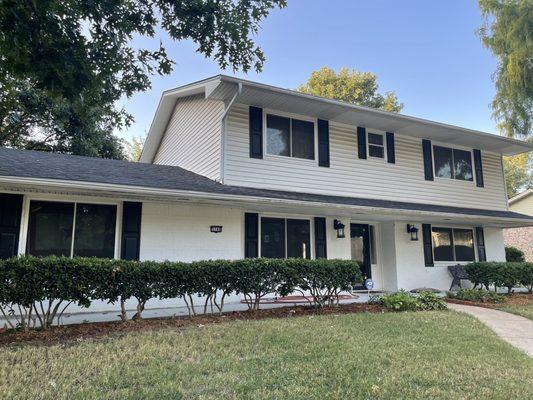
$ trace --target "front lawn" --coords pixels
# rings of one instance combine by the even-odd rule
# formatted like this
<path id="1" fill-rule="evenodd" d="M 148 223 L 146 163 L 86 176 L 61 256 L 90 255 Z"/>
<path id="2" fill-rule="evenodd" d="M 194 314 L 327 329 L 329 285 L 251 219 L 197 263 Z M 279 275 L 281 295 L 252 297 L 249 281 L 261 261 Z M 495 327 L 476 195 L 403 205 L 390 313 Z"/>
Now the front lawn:
<path id="1" fill-rule="evenodd" d="M 469 316 L 449 311 L 429 312 L 309 316 L 253 321 L 239 321 L 180 329 L 166 329 L 153 332 L 128 333 L 123 335 L 51 346 L 28 345 L 2 348 L 0 362 L 0 397 L 5 398 L 44 399 L 213 399 L 308 399 L 371 398 L 382 399 L 533 398 L 533 360 L 500 340 L 487 328 Z"/>
<path id="2" fill-rule="evenodd" d="M 533 295 L 529 294 L 514 294 L 508 298 L 506 302 L 502 304 L 497 306 L 498 309 L 525 317 L 533 320 Z"/>

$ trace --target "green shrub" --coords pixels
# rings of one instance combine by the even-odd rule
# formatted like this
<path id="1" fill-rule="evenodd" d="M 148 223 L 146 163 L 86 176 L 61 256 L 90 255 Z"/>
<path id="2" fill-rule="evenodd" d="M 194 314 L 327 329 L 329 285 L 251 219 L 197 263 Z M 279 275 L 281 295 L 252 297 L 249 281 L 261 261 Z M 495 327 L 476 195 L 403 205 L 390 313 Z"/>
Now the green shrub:
<path id="1" fill-rule="evenodd" d="M 432 292 L 427 291 L 423 291 L 418 294 L 417 298 L 419 302 L 420 309 L 425 310 L 441 310 L 447 308 L 446 304 L 442 297 L 439 296 Z"/>
<path id="2" fill-rule="evenodd" d="M 208 305 L 222 313 L 225 298 L 233 292 L 243 295 L 250 309 L 258 309 L 262 298 L 270 293 L 285 295 L 295 290 L 310 291 L 317 306 L 335 303 L 341 291 L 351 289 L 360 279 L 358 263 L 349 260 L 257 259 L 234 260 L 209 260 L 190 263 L 176 262 L 131 261 L 89 258 L 43 257 L 18 257 L 0 261 L 0 311 L 7 317 L 15 318 L 18 325 L 25 329 L 39 325 L 46 329 L 52 324 L 55 318 L 59 319 L 68 305 L 74 303 L 87 308 L 94 299 L 120 304 L 122 320 L 126 319 L 125 301 L 131 298 L 137 299 L 137 311 L 132 319 L 140 319 L 147 301 L 152 298 L 183 298 L 191 314 L 195 314 L 194 297 L 204 296 L 203 312 L 207 312 Z"/>
<path id="3" fill-rule="evenodd" d="M 405 311 L 428 310 L 439 310 L 447 308 L 445 302 L 435 294 L 430 292 L 421 292 L 417 295 L 412 294 L 404 290 L 400 290 L 400 291 L 393 293 L 372 297 L 370 301 L 372 303 L 381 305 L 393 311 Z"/>
<path id="4" fill-rule="evenodd" d="M 518 275 L 521 286 L 522 285 L 528 289 L 529 293 L 533 293 L 533 263 L 527 262 L 523 262 L 517 264 Z"/>
<path id="5" fill-rule="evenodd" d="M 506 246 L 505 249 L 506 261 L 509 262 L 523 262 L 525 261 L 524 252 L 519 249 L 515 247 L 511 246 Z"/>
<path id="6" fill-rule="evenodd" d="M 447 295 L 448 298 L 474 302 L 489 303 L 500 303 L 504 301 L 504 296 L 500 294 L 486 290 L 469 288 L 464 288 L 454 292 L 448 292 Z"/>

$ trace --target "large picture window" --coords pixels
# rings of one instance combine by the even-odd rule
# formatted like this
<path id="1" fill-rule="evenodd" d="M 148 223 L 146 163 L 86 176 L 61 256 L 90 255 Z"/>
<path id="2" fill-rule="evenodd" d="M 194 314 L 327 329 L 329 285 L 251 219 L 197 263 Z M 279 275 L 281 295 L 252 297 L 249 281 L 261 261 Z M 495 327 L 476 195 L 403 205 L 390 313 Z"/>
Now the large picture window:
<path id="1" fill-rule="evenodd" d="M 473 181 L 472 163 L 471 152 L 463 150 L 450 148 L 439 146 L 434 146 L 434 160 L 435 176 L 438 177 L 469 181 Z"/>
<path id="2" fill-rule="evenodd" d="M 315 130 L 313 122 L 284 117 L 268 114 L 266 119 L 267 129 L 267 153 L 271 155 L 285 156 L 306 159 L 314 160 L 315 156 Z"/>
<path id="3" fill-rule="evenodd" d="M 443 228 L 439 227 L 432 227 L 432 237 L 434 257 L 435 261 L 475 261 L 475 256 L 473 232 L 471 229 Z"/>
<path id="4" fill-rule="evenodd" d="M 110 205 L 58 202 L 39 201 L 31 201 L 30 205 L 27 248 L 27 253 L 36 256 L 45 256 L 50 255 L 96 257 L 113 258 L 115 246 L 116 218 L 116 205 Z"/>
<path id="5" fill-rule="evenodd" d="M 310 220 L 271 218 L 263 217 L 261 220 L 261 257 L 270 258 L 305 258 L 310 259 L 311 255 L 310 242 Z"/>

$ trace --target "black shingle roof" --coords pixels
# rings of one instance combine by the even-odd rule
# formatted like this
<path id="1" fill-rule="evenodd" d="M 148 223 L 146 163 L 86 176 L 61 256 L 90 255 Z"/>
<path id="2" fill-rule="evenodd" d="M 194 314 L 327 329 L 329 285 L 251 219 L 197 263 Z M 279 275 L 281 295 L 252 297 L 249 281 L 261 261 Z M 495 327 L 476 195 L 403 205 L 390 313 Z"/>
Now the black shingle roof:
<path id="1" fill-rule="evenodd" d="M 0 148 L 0 176 L 36 178 L 100 183 L 162 189 L 169 189 L 217 194 L 247 196 L 276 199 L 335 204 L 339 205 L 372 207 L 410 211 L 420 211 L 506 218 L 529 219 L 533 221 L 533 217 L 508 211 L 500 211 L 455 207 L 384 200 L 280 191 L 224 185 L 197 174 L 178 167 L 138 163 L 123 161 L 23 150 Z"/>

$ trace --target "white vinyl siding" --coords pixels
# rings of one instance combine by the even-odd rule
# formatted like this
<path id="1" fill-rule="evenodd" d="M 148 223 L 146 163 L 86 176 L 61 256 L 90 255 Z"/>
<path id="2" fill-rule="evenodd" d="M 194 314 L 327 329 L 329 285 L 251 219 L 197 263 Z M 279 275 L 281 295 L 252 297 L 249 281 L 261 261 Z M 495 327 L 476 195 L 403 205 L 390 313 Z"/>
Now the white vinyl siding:
<path id="1" fill-rule="evenodd" d="M 330 121 L 330 168 L 318 167 L 318 161 L 312 162 L 286 157 L 255 159 L 249 158 L 248 105 L 235 105 L 229 113 L 226 124 L 226 150 L 224 171 L 224 184 L 302 192 L 425 203 L 463 207 L 505 210 L 506 206 L 503 180 L 499 155 L 482 152 L 482 158 L 485 187 L 481 188 L 476 187 L 475 182 L 446 179 L 438 179 L 434 181 L 425 181 L 422 148 L 421 139 L 395 135 L 396 164 L 384 163 L 382 159 L 359 159 L 357 155 L 357 137 L 356 126 L 343 125 Z"/>
<path id="2" fill-rule="evenodd" d="M 220 179 L 221 133 L 221 120 L 224 109 L 224 102 L 205 99 L 201 96 L 192 96 L 178 100 L 154 160 L 154 164 L 161 164 L 178 166 L 209 178 L 216 180 Z"/>

